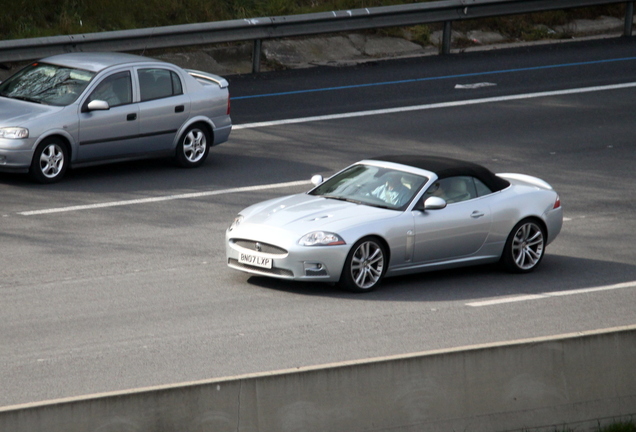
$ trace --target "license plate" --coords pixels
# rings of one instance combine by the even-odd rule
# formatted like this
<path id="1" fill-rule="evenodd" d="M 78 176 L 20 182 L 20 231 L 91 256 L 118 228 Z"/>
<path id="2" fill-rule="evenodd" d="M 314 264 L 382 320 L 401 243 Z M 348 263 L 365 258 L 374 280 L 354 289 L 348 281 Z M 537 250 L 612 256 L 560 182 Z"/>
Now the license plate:
<path id="1" fill-rule="evenodd" d="M 263 268 L 272 269 L 272 259 L 256 255 L 244 253 L 239 253 L 239 263 Z"/>

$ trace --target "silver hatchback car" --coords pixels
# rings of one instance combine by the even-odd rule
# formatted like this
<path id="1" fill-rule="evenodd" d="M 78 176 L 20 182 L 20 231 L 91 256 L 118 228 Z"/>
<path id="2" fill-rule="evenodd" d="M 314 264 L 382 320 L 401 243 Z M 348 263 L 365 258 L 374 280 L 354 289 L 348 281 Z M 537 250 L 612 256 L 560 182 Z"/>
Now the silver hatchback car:
<path id="1" fill-rule="evenodd" d="M 0 172 L 28 172 L 36 182 L 51 183 L 61 180 L 67 168 L 150 157 L 173 157 L 177 164 L 184 167 L 198 167 L 205 161 L 210 147 L 227 141 L 232 129 L 228 83 L 224 78 L 209 73 L 184 69 L 172 64 L 140 56 L 120 53 L 69 53 L 49 57 L 30 64 L 0 84 Z"/>

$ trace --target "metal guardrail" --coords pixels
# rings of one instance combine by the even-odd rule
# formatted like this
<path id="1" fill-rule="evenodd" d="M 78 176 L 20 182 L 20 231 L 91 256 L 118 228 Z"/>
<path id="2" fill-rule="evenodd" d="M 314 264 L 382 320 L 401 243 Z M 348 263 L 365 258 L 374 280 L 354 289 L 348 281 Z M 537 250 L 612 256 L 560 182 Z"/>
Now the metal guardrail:
<path id="1" fill-rule="evenodd" d="M 634 1 L 596 0 L 445 0 L 430 2 L 285 16 L 257 18 L 117 31 L 0 41 L 0 62 L 27 61 L 65 52 L 86 51 L 132 51 L 242 41 L 254 41 L 253 62 L 253 72 L 260 72 L 261 41 L 265 39 L 354 31 L 375 28 L 408 26 L 422 24 L 444 22 L 444 29 L 440 53 L 450 53 L 452 21 L 464 20 L 609 4 L 626 4 L 625 25 L 624 35 L 632 35 Z"/>

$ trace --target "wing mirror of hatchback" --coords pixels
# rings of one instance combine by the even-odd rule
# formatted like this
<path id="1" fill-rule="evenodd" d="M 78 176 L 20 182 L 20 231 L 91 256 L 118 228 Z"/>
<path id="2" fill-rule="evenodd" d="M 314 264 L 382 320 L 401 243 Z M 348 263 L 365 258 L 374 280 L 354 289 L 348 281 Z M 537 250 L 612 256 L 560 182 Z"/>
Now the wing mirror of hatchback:
<path id="1" fill-rule="evenodd" d="M 87 107 L 89 111 L 100 110 L 107 110 L 110 108 L 108 102 L 101 100 L 94 100 L 90 102 L 89 102 L 87 106 Z"/>
<path id="2" fill-rule="evenodd" d="M 323 183 L 324 179 L 322 175 L 317 174 L 311 177 L 311 182 L 314 186 L 318 186 L 319 184 Z"/>
<path id="3" fill-rule="evenodd" d="M 447 203 L 443 198 L 435 196 L 430 196 L 424 200 L 424 210 L 437 210 L 444 209 L 447 205 Z"/>

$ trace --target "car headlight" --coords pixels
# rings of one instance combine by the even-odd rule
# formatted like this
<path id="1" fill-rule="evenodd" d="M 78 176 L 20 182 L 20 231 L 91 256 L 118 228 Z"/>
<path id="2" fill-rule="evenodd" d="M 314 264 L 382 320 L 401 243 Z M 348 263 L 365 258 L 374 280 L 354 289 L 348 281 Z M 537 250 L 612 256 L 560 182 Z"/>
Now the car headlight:
<path id="1" fill-rule="evenodd" d="M 231 231 L 240 225 L 244 218 L 241 214 L 237 215 L 232 223 L 229 228 L 229 231 Z"/>
<path id="2" fill-rule="evenodd" d="M 324 246 L 341 245 L 346 244 L 344 240 L 337 234 L 333 233 L 320 231 L 315 231 L 317 232 L 312 232 L 305 235 L 299 240 L 299 244 L 305 246 Z"/>
<path id="3" fill-rule="evenodd" d="M 23 139 L 28 138 L 29 134 L 29 130 L 25 128 L 19 127 L 5 127 L 0 129 L 0 138 L 13 139 Z"/>

